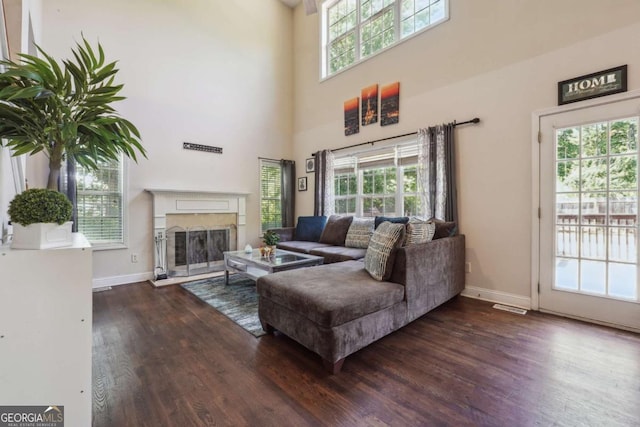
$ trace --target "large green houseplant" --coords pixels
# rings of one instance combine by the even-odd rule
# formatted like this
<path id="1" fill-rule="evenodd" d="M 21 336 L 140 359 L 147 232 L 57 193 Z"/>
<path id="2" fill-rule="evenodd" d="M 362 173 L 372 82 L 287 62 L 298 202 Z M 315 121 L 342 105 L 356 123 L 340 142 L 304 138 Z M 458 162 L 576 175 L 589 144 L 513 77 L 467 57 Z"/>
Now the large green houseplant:
<path id="1" fill-rule="evenodd" d="M 38 46 L 37 49 L 42 58 L 25 54 L 20 55 L 22 62 L 0 61 L 5 70 L 0 76 L 0 138 L 6 139 L 6 144 L 15 155 L 45 153 L 49 160 L 49 174 L 47 188 L 57 190 L 60 170 L 65 157 L 72 158 L 79 164 L 90 169 L 97 169 L 99 161 L 116 160 L 121 153 L 136 161 L 136 152 L 146 157 L 146 153 L 140 142 L 139 130 L 130 122 L 119 115 L 110 104 L 125 98 L 118 95 L 124 85 L 113 83 L 117 71 L 115 62 L 106 63 L 103 48 L 99 43 L 96 52 L 84 38 L 72 51 L 75 60 L 64 60 L 61 65 Z"/>

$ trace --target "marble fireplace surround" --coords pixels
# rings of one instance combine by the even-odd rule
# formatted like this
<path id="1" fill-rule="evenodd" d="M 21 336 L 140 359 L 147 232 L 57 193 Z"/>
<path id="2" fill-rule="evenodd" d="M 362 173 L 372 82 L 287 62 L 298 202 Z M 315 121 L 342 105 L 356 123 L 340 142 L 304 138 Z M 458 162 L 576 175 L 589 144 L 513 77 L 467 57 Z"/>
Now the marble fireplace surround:
<path id="1" fill-rule="evenodd" d="M 153 203 L 153 234 L 154 270 L 158 263 L 155 241 L 156 237 L 166 238 L 165 233 L 167 227 L 167 215 L 171 216 L 179 214 L 236 214 L 236 248 L 243 248 L 246 241 L 246 199 L 250 193 L 191 190 L 165 189 L 151 189 L 144 189 L 152 195 Z M 170 278 L 162 280 L 152 280 L 153 286 L 161 286 L 178 283 L 185 279 L 194 280 L 199 277 L 193 276 L 186 278 Z"/>

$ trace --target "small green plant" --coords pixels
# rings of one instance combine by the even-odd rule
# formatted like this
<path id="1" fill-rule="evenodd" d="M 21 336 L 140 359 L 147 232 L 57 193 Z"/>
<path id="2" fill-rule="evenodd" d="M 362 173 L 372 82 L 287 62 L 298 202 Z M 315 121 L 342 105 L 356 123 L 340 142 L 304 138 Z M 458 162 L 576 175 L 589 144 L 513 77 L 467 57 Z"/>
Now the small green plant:
<path id="1" fill-rule="evenodd" d="M 71 220 L 73 207 L 71 203 L 64 194 L 53 190 L 45 189 L 29 189 L 17 195 L 10 203 L 8 213 L 13 223 L 17 223 L 23 226 L 27 226 L 34 223 L 53 223 L 62 224 L 67 221 Z"/>
<path id="2" fill-rule="evenodd" d="M 276 245 L 279 241 L 280 240 L 280 236 L 272 230 L 268 230 L 264 232 L 263 236 L 263 240 L 264 244 L 268 246 L 272 246 Z"/>

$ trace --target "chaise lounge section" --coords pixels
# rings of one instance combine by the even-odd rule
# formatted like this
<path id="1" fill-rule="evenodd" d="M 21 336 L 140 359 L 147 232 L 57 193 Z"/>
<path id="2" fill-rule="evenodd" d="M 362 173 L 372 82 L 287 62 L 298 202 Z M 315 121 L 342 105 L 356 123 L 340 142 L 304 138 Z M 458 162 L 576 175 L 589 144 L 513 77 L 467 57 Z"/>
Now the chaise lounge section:
<path id="1" fill-rule="evenodd" d="M 388 278 L 377 280 L 366 270 L 364 261 L 345 261 L 264 276 L 257 281 L 257 289 L 259 297 L 259 317 L 265 331 L 270 332 L 276 329 L 318 354 L 322 358 L 326 368 L 332 373 L 339 372 L 346 357 L 405 325 L 459 294 L 464 287 L 465 235 L 456 235 L 418 244 L 397 248 L 394 252 L 394 259 Z"/>

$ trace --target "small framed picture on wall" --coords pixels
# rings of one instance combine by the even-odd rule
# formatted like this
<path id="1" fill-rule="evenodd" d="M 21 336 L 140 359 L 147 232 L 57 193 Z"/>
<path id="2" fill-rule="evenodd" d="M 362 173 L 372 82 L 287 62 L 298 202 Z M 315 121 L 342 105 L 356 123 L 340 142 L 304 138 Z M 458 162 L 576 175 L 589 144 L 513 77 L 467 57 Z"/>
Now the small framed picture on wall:
<path id="1" fill-rule="evenodd" d="M 315 158 L 313 157 L 311 158 L 306 159 L 306 164 L 305 162 L 306 168 L 306 173 L 311 173 L 315 172 Z"/>
<path id="2" fill-rule="evenodd" d="M 298 191 L 307 191 L 307 177 L 301 177 L 299 178 L 298 179 Z"/>

